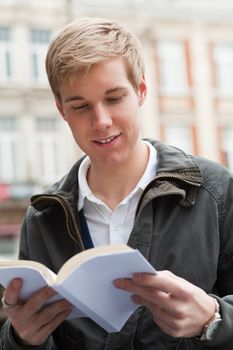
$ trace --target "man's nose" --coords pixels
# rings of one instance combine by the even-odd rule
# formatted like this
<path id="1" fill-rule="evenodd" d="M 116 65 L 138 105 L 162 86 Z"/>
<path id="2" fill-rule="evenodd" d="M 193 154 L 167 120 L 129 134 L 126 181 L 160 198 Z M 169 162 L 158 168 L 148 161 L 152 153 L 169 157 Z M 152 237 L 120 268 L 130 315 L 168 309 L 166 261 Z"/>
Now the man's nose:
<path id="1" fill-rule="evenodd" d="M 97 106 L 94 108 L 93 115 L 93 119 L 92 123 L 94 128 L 97 129 L 103 129 L 108 127 L 112 125 L 112 118 L 107 108 L 103 106 Z"/>

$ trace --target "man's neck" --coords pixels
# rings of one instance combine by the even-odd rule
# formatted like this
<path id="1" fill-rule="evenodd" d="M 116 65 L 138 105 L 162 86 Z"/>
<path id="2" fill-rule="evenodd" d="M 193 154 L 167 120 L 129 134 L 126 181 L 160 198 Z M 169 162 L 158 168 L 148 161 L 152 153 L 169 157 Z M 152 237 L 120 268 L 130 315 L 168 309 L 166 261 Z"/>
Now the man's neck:
<path id="1" fill-rule="evenodd" d="M 146 168 L 149 158 L 149 150 L 146 144 L 142 143 L 140 148 L 140 152 L 135 153 L 128 161 L 121 165 L 113 166 L 95 166 L 95 164 L 91 164 L 87 176 L 87 181 L 89 186 L 91 190 L 94 195 L 105 203 L 109 208 L 113 210 L 135 187 L 139 181 L 143 174 Z"/>

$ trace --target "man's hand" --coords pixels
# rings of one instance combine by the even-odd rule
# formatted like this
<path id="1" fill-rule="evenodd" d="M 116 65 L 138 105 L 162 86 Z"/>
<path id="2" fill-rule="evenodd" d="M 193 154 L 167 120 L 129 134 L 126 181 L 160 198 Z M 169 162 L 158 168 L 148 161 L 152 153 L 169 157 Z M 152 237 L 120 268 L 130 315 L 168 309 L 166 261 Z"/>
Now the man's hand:
<path id="1" fill-rule="evenodd" d="M 22 285 L 22 281 L 17 278 L 13 280 L 5 291 L 4 296 L 4 304 L 3 306 L 4 310 L 10 319 L 16 335 L 16 339 L 21 343 L 27 345 L 32 345 L 34 346 L 43 344 L 60 323 L 66 319 L 72 309 L 72 305 L 67 301 L 63 299 L 44 307 L 45 302 L 49 300 L 56 292 L 52 289 L 48 287 L 43 288 L 36 293 L 24 303 L 19 301 L 19 296 Z"/>
<path id="2" fill-rule="evenodd" d="M 215 312 L 215 303 L 213 299 L 201 289 L 168 271 L 159 271 L 156 275 L 139 273 L 134 275 L 132 279 L 119 279 L 114 282 L 117 288 L 132 292 L 134 294 L 132 298 L 135 303 L 146 306 L 152 314 L 154 320 L 164 332 L 174 337 L 187 337 L 200 336 L 205 325 Z"/>

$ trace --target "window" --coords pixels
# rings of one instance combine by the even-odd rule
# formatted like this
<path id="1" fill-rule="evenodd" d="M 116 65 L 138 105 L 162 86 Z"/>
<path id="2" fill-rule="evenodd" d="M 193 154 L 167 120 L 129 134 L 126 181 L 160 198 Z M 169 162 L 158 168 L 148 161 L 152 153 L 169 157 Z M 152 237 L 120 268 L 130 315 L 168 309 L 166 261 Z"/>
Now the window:
<path id="1" fill-rule="evenodd" d="M 60 176 L 61 161 L 63 157 L 60 151 L 61 141 L 62 143 L 61 136 L 59 130 L 59 122 L 57 118 L 36 118 L 36 147 L 37 163 L 39 175 L 43 183 L 49 183 L 57 179 L 58 176 Z"/>
<path id="2" fill-rule="evenodd" d="M 179 148 L 186 152 L 186 153 L 191 154 L 193 153 L 192 135 L 192 131 L 191 127 L 184 125 L 168 125 L 170 126 L 165 126 L 164 131 L 164 142 Z"/>
<path id="3" fill-rule="evenodd" d="M 40 84 L 45 84 L 47 83 L 47 79 L 45 69 L 45 59 L 49 42 L 50 42 L 50 33 L 49 31 L 39 30 L 32 30 L 31 33 L 31 38 L 32 70 L 32 75 L 33 81 L 34 81 Z"/>
<path id="4" fill-rule="evenodd" d="M 12 77 L 12 66 L 11 59 L 12 55 L 11 40 L 11 36 L 10 29 L 8 28 L 0 27 L 0 82 L 4 83 L 10 81 Z"/>
<path id="5" fill-rule="evenodd" d="M 0 181 L 8 183 L 18 180 L 19 176 L 19 171 L 20 167 L 19 160 L 19 136 L 16 118 L 10 117 L 0 117 Z"/>
<path id="6" fill-rule="evenodd" d="M 160 90 L 162 94 L 181 95 L 187 93 L 188 85 L 188 79 L 186 61 L 185 43 L 181 41 L 173 41 L 168 40 L 164 41 L 159 41 L 157 44 L 158 66 L 159 72 L 159 80 Z"/>
<path id="7" fill-rule="evenodd" d="M 222 134 L 222 149 L 224 153 L 225 157 L 226 164 L 225 164 L 232 172 L 233 170 L 233 128 L 231 127 L 227 127 L 223 129 Z"/>
<path id="8" fill-rule="evenodd" d="M 215 72 L 215 80 L 218 93 L 222 95 L 228 95 L 232 96 L 233 94 L 233 45 L 229 44 L 218 44 L 213 46 L 213 56 Z"/>

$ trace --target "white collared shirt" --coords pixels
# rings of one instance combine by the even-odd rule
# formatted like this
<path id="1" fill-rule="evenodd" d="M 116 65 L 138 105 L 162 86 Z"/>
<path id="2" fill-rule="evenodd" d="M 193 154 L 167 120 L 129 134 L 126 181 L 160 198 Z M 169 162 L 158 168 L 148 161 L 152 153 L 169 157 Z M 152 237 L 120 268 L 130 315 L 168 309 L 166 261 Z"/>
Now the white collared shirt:
<path id="1" fill-rule="evenodd" d="M 148 164 L 143 175 L 134 189 L 112 210 L 92 193 L 89 187 L 86 179 L 87 171 L 90 165 L 90 161 L 89 157 L 84 158 L 80 166 L 78 175 L 79 185 L 79 195 L 78 208 L 79 212 L 83 208 L 84 213 L 94 246 L 113 244 L 127 243 L 133 227 L 135 214 L 138 202 L 143 191 L 149 182 L 153 180 L 156 174 L 157 152 L 155 148 L 148 142 L 144 141 L 148 146 L 150 151 Z"/>

